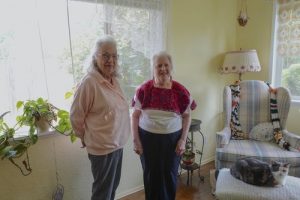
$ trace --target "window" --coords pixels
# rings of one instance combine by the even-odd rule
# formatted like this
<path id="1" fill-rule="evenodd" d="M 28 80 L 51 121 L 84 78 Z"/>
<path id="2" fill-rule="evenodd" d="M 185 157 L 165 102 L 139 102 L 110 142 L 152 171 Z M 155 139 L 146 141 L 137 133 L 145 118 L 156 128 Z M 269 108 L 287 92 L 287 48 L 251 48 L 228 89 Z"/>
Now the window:
<path id="1" fill-rule="evenodd" d="M 117 39 L 119 57 L 120 71 L 122 76 L 120 81 L 129 101 L 132 97 L 136 87 L 151 76 L 150 59 L 154 53 L 165 48 L 165 5 L 163 0 L 150 1 L 146 0 L 117 0 L 113 1 L 97 0 L 71 0 L 67 1 L 55 0 L 31 0 L 21 1 L 3 0 L 0 4 L 0 90 L 1 97 L 0 115 L 8 110 L 12 112 L 4 117 L 14 126 L 16 113 L 16 102 L 20 100 L 33 99 L 40 97 L 46 98 L 57 107 L 69 110 L 70 102 L 64 99 L 65 92 L 70 91 L 86 72 L 86 62 L 95 40 L 105 34 L 113 35 Z"/>
<path id="2" fill-rule="evenodd" d="M 272 81 L 275 86 L 283 86 L 289 88 L 292 96 L 293 101 L 300 101 L 300 1 L 298 0 L 277 0 L 276 3 L 275 22 L 274 40 L 273 61 Z"/>

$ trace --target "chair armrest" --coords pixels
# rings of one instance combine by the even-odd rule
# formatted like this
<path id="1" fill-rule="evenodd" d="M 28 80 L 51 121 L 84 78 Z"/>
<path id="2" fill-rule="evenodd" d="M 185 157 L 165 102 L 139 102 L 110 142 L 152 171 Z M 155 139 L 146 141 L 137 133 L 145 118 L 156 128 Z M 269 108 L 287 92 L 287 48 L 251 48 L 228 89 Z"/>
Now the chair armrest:
<path id="1" fill-rule="evenodd" d="M 231 131 L 229 127 L 225 127 L 222 131 L 218 132 L 217 131 L 216 138 L 217 148 L 222 148 L 229 143 L 231 135 Z"/>
<path id="2" fill-rule="evenodd" d="M 298 135 L 294 133 L 288 132 L 287 130 L 283 130 L 283 136 L 285 141 L 286 141 L 287 143 L 288 141 L 291 146 L 291 151 L 300 151 L 300 135 Z"/>

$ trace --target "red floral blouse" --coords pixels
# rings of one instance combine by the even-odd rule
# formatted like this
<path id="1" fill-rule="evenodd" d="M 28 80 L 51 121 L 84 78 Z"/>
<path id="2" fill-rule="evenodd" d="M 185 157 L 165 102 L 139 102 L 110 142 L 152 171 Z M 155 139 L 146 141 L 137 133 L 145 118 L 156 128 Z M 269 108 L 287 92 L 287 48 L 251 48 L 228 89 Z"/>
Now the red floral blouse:
<path id="1" fill-rule="evenodd" d="M 172 81 L 172 88 L 170 89 L 160 88 L 154 87 L 154 80 L 149 80 L 138 88 L 136 95 L 137 100 L 141 103 L 141 109 L 143 110 L 147 109 L 167 111 L 174 112 L 178 114 L 183 114 L 190 105 L 191 110 L 194 110 L 197 106 L 195 101 L 191 99 L 189 91 L 182 85 L 176 81 Z M 136 103 L 134 99 L 132 101 L 132 106 L 134 107 Z"/>

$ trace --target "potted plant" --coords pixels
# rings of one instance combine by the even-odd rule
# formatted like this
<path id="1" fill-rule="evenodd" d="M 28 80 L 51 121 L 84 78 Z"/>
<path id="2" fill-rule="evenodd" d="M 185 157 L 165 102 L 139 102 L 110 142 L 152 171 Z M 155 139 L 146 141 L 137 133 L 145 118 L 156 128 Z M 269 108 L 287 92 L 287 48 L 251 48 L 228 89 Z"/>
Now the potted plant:
<path id="1" fill-rule="evenodd" d="M 186 149 L 182 156 L 182 160 L 183 164 L 188 165 L 192 165 L 195 161 L 195 154 L 192 149 L 192 141 L 188 140 L 187 140 L 185 148 L 186 148 Z"/>
<path id="2" fill-rule="evenodd" d="M 76 138 L 71 125 L 70 121 L 69 112 L 58 108 L 53 105 L 43 98 L 39 98 L 35 100 L 18 101 L 16 106 L 18 110 L 22 109 L 21 115 L 17 116 L 15 125 L 11 127 L 3 120 L 4 116 L 10 112 L 3 113 L 0 117 L 0 155 L 2 159 L 7 159 L 15 165 L 21 172 L 25 176 L 30 174 L 32 170 L 30 166 L 28 154 L 28 149 L 31 145 L 35 144 L 38 140 L 39 133 L 47 131 L 50 128 L 63 135 L 70 136 L 71 141 L 74 142 Z M 15 138 L 15 133 L 23 127 L 28 127 L 28 134 L 23 137 Z M 24 166 L 23 168 L 14 161 L 15 158 L 19 158 L 26 153 L 26 157 L 22 163 Z"/>

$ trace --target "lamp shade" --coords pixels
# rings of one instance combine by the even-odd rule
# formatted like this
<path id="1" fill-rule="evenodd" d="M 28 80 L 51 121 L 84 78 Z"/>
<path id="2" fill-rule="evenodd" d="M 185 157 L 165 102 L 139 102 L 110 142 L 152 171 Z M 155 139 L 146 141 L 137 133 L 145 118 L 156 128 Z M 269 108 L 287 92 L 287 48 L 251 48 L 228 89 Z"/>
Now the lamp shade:
<path id="1" fill-rule="evenodd" d="M 256 50 L 242 50 L 238 51 L 235 51 L 227 52 L 222 66 L 221 72 L 224 73 L 236 73 L 241 74 L 247 72 L 257 72 L 261 70 L 260 62 L 259 61 Z"/>

